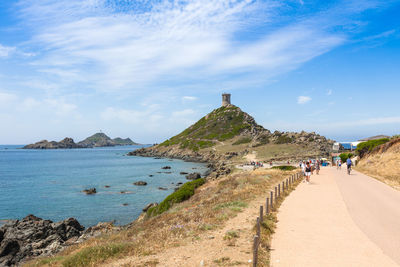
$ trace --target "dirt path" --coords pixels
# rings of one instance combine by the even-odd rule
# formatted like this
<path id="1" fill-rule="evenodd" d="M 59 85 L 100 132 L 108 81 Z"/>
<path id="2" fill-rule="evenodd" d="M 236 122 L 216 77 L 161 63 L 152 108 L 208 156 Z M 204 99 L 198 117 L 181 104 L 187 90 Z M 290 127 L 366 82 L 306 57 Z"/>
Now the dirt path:
<path id="1" fill-rule="evenodd" d="M 170 267 L 185 266 L 191 267 L 198 266 L 252 266 L 249 262 L 252 258 L 251 247 L 252 249 L 252 239 L 254 235 L 253 229 L 259 209 L 259 205 L 265 201 L 264 197 L 260 197 L 249 203 L 248 207 L 244 208 L 242 212 L 238 213 L 236 217 L 234 217 L 227 221 L 222 229 L 206 231 L 203 235 L 201 235 L 199 240 L 194 240 L 185 245 L 168 249 L 165 251 L 156 255 L 151 255 L 143 257 L 129 257 L 116 261 L 104 266 L 144 266 L 147 262 L 147 266 L 155 266 L 149 264 L 152 262 L 158 262 L 157 266 L 172 266 Z M 230 240 L 223 240 L 229 230 L 237 233 L 239 237 Z"/>
<path id="2" fill-rule="evenodd" d="M 367 236 L 353 219 L 350 213 L 357 214 L 354 210 L 348 208 L 338 185 L 344 180 L 345 170 L 339 171 L 330 167 L 322 169 L 319 176 L 313 174 L 310 185 L 302 183 L 283 203 L 278 214 L 278 226 L 272 242 L 271 266 L 305 266 L 310 267 L 319 266 L 400 266 L 389 255 L 388 250 L 385 251 Z M 398 236 L 389 236 L 390 232 L 397 234 L 396 229 L 386 231 L 382 239 L 386 238 L 393 242 L 399 240 Z M 353 196 L 369 194 L 364 190 L 360 190 L 356 187 L 352 187 L 351 192 Z M 382 211 L 374 216 L 379 216 L 383 213 L 390 214 L 393 209 L 399 209 L 394 204 L 391 210 Z M 382 227 L 382 225 L 376 225 L 376 221 L 364 223 L 370 225 L 371 229 Z M 373 208 L 369 202 L 357 203 L 367 208 Z M 360 206 L 354 206 L 357 210 Z M 365 218 L 359 214 L 359 218 Z M 345 178 L 354 178 L 350 176 Z"/>

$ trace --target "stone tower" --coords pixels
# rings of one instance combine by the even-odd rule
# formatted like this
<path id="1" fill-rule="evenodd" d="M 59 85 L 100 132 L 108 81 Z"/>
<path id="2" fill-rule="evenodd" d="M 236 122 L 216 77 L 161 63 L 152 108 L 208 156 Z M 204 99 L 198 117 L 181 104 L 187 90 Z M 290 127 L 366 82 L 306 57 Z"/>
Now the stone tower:
<path id="1" fill-rule="evenodd" d="M 224 93 L 223 95 L 222 93 L 222 106 L 227 106 L 231 104 L 231 94 Z"/>

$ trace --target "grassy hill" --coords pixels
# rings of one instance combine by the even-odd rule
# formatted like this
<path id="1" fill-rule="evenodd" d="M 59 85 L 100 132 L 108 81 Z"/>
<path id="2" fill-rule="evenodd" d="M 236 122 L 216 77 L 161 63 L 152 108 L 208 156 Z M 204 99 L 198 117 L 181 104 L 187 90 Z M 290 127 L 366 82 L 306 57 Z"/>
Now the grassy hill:
<path id="1" fill-rule="evenodd" d="M 216 109 L 182 132 L 160 144 L 160 146 L 165 146 L 178 145 L 182 149 L 188 148 L 195 151 L 216 145 L 218 142 L 222 142 L 233 138 L 239 135 L 242 135 L 249 140 L 252 140 L 251 137 L 266 131 L 262 126 L 258 125 L 250 115 L 244 112 L 238 107 L 231 105 Z"/>
<path id="2" fill-rule="evenodd" d="M 400 164 L 399 166 L 400 158 L 400 137 L 397 137 L 378 145 L 364 153 L 362 158 L 359 161 L 356 167 L 357 170 L 384 182 L 399 190 L 400 190 Z M 362 147 L 370 147 L 366 145 Z"/>

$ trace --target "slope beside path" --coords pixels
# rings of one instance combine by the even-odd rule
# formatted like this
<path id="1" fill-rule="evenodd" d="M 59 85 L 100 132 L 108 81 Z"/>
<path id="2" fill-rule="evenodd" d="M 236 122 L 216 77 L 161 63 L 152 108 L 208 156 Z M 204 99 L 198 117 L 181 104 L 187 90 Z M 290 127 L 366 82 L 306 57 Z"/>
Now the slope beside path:
<path id="1" fill-rule="evenodd" d="M 400 266 L 400 209 L 398 205 L 400 201 L 400 192 L 367 176 L 354 172 L 349 177 L 346 173 L 345 168 L 338 170 L 328 167 L 322 169 L 319 175 L 312 175 L 310 184 L 302 183 L 283 203 L 278 214 L 277 229 L 272 241 L 271 266 L 365 266 Z"/>

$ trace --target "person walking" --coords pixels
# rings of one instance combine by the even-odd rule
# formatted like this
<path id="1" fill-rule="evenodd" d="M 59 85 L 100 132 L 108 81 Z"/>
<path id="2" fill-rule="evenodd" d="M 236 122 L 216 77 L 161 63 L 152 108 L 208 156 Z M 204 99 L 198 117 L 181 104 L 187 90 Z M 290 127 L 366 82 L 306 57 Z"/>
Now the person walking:
<path id="1" fill-rule="evenodd" d="M 316 165 L 316 174 L 319 175 L 320 167 L 320 162 L 321 161 L 317 160 Z"/>
<path id="2" fill-rule="evenodd" d="M 311 170 L 312 168 L 309 162 L 308 161 L 305 167 L 305 173 L 307 184 L 311 183 L 310 182 Z"/>

